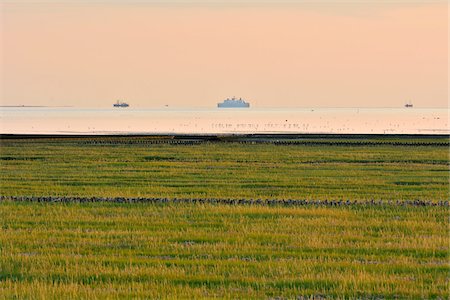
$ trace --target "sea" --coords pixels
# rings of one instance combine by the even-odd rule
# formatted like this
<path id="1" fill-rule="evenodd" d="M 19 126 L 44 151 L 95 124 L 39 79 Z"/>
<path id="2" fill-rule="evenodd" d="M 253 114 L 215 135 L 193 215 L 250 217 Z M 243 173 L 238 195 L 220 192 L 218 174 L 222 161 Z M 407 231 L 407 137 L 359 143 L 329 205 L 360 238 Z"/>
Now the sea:
<path id="1" fill-rule="evenodd" d="M 106 135 L 197 134 L 201 135 L 216 134 L 353 134 L 422 134 L 449 135 L 449 108 L 240 108 L 186 109 L 165 108 L 159 109 L 114 108 L 103 109 L 63 107 L 0 107 L 0 134 L 41 134 L 64 135 Z"/>

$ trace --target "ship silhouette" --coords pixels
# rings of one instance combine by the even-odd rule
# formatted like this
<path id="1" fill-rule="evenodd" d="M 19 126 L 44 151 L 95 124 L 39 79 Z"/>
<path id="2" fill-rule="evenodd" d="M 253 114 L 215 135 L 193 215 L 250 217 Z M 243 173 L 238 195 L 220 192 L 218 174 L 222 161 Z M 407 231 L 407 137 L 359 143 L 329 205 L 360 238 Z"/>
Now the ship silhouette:
<path id="1" fill-rule="evenodd" d="M 251 104 L 245 101 L 241 98 L 237 99 L 234 97 L 225 99 L 223 102 L 217 104 L 217 107 L 220 108 L 249 108 Z"/>
<path id="2" fill-rule="evenodd" d="M 113 107 L 129 107 L 129 104 L 125 102 L 118 100 L 117 102 L 113 104 Z"/>

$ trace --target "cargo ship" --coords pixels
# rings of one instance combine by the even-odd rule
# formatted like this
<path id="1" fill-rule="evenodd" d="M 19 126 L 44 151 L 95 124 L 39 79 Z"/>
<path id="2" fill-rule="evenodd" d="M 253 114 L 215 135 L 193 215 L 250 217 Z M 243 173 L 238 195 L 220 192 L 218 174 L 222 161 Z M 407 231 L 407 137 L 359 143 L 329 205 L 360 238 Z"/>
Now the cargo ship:
<path id="1" fill-rule="evenodd" d="M 217 107 L 220 108 L 249 108 L 251 104 L 245 101 L 241 98 L 237 99 L 234 97 L 225 99 L 223 102 L 217 104 Z"/>
<path id="2" fill-rule="evenodd" d="M 117 102 L 113 104 L 113 107 L 129 107 L 129 104 L 125 102 L 121 101 L 118 100 Z"/>

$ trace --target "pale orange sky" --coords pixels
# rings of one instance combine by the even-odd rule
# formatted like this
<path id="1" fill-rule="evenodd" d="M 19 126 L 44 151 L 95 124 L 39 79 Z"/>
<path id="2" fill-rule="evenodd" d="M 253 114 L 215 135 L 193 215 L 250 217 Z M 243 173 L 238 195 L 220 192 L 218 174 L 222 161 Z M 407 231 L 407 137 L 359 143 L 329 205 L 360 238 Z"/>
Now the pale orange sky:
<path id="1" fill-rule="evenodd" d="M 165 5 L 152 1 L 135 1 L 131 4 L 126 1 L 56 1 L 0 1 L 1 9 L 0 61 L 1 105 L 67 105 L 81 107 L 108 107 L 119 98 L 125 99 L 134 107 L 161 107 L 167 104 L 172 107 L 215 107 L 216 103 L 229 96 L 236 96 L 248 99 L 254 107 L 398 107 L 411 100 L 416 107 L 448 107 L 448 5 L 446 1 L 424 2 L 429 4 L 415 4 L 407 1 L 383 2 L 358 1 L 342 2 L 323 1 L 319 4 L 292 0 L 290 4 L 280 4 L 276 2 L 238 1 L 234 4 L 202 1 L 180 1 Z"/>

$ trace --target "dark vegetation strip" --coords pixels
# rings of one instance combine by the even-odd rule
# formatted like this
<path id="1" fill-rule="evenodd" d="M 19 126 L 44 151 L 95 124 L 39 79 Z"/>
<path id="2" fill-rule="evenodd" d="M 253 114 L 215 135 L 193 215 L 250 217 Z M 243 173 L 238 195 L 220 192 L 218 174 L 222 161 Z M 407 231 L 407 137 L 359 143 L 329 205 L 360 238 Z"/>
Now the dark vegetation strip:
<path id="1" fill-rule="evenodd" d="M 433 206 L 450 207 L 449 200 L 441 200 L 436 202 L 420 200 L 377 200 L 365 201 L 352 200 L 337 200 L 285 199 L 241 199 L 219 198 L 176 198 L 154 197 L 134 197 L 130 198 L 126 197 L 72 197 L 46 196 L 42 197 L 26 196 L 0 196 L 0 201 L 29 202 L 39 202 L 43 203 L 50 202 L 59 203 L 81 203 L 98 202 L 121 203 L 156 203 L 165 204 L 174 203 L 197 204 L 213 204 L 236 205 L 249 205 L 272 206 L 325 206 L 330 207 L 353 206 L 414 206 L 418 207 L 429 206 Z"/>
<path id="2" fill-rule="evenodd" d="M 390 142 L 386 141 L 314 141 L 275 141 L 277 140 L 271 141 L 263 140 L 265 141 L 225 141 L 229 143 L 250 144 L 263 144 L 286 145 L 314 145 L 337 146 L 375 146 L 379 145 L 402 146 L 450 146 L 450 142 L 412 142 L 394 141 Z M 122 140 L 104 141 L 98 140 L 100 141 L 85 141 L 81 144 L 92 145 L 121 145 L 144 144 L 161 144 L 184 145 L 197 145 L 212 141 L 182 140 L 127 140 L 128 141 Z M 219 143 L 223 141 L 215 141 Z"/>
<path id="3" fill-rule="evenodd" d="M 106 138 L 110 137 L 133 138 L 154 138 L 159 139 L 163 138 L 172 139 L 197 139 L 206 140 L 219 139 L 223 140 L 228 139 L 248 139 L 281 138 L 285 139 L 306 138 L 333 138 L 337 139 L 348 138 L 356 139 L 369 138 L 398 139 L 408 139 L 417 138 L 424 139 L 445 138 L 449 138 L 450 136 L 445 134 L 298 134 L 294 133 L 290 134 L 285 134 L 282 133 L 278 134 L 191 134 L 121 134 L 85 135 L 81 134 L 77 135 L 55 134 L 0 134 L 0 138 L 7 139 L 27 139 L 34 138 L 38 139 L 45 138 L 65 138 L 69 139 L 74 138 Z"/>
<path id="4" fill-rule="evenodd" d="M 77 141 L 82 144 L 91 145 L 119 145 L 142 144 L 163 144 L 190 145 L 201 144 L 206 142 L 211 143 L 267 144 L 284 145 L 327 145 L 360 146 L 381 145 L 404 146 L 450 146 L 450 136 L 446 135 L 390 135 L 368 134 L 364 135 L 358 134 L 249 134 L 227 135 L 20 135 L 0 134 L 0 140 L 35 140 L 47 141 L 57 139 L 61 139 L 69 141 Z"/>

